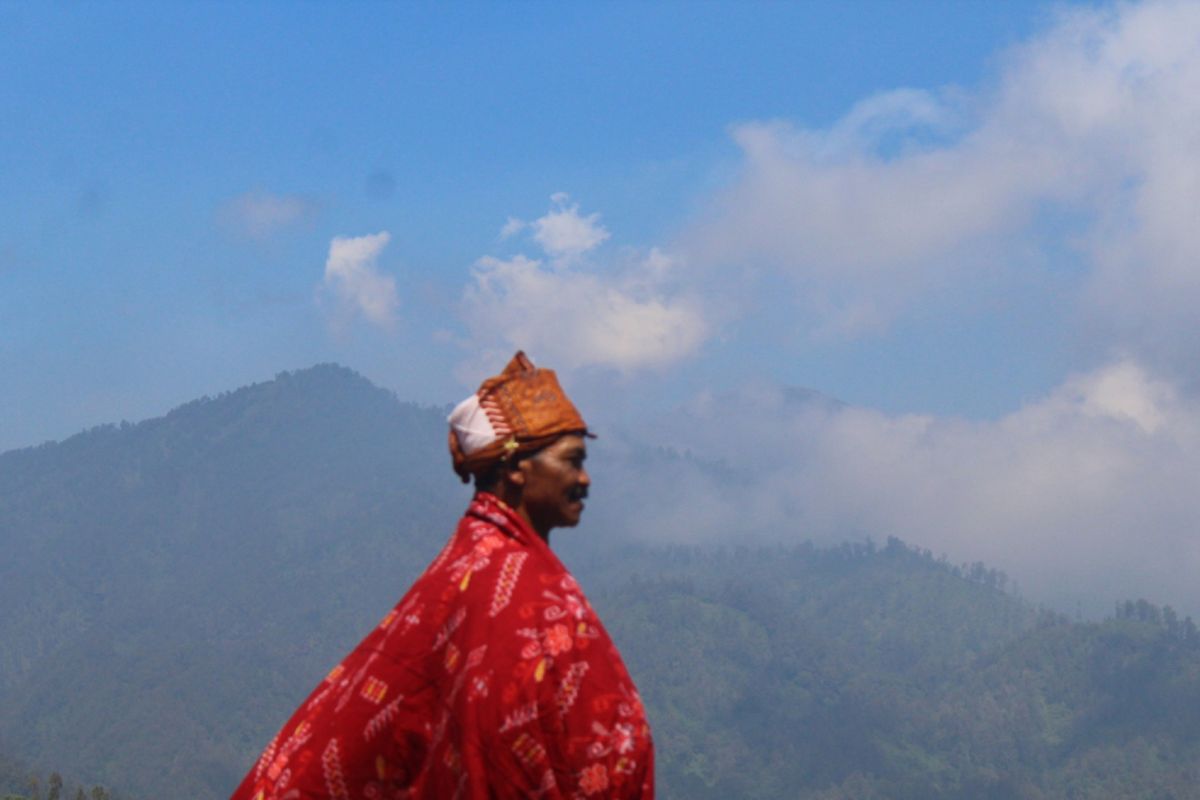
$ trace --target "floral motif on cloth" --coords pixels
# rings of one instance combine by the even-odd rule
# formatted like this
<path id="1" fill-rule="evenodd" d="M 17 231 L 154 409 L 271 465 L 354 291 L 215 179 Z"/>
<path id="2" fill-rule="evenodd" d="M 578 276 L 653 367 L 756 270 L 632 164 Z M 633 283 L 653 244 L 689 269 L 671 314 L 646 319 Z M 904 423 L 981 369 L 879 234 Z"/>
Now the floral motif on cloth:
<path id="1" fill-rule="evenodd" d="M 573 578 L 545 542 L 520 518 L 491 494 L 477 493 L 449 543 L 396 607 L 316 688 L 269 745 L 230 800 L 371 800 L 521 798 L 576 800 L 583 798 L 654 798 L 653 746 L 642 704 L 620 656 Z"/>

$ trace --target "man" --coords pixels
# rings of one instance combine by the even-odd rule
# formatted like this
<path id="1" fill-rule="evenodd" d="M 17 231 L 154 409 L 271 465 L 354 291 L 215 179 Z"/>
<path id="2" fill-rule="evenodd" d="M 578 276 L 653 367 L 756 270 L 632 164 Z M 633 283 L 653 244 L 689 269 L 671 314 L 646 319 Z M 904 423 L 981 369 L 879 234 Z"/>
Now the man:
<path id="1" fill-rule="evenodd" d="M 587 426 L 562 391 L 552 370 L 539 370 L 519 351 L 502 373 L 490 379 L 450 414 L 450 447 L 455 470 L 464 481 L 474 476 L 477 491 L 454 535 L 404 598 L 342 663 L 335 667 L 282 729 L 235 792 L 232 800 L 523 798 L 653 798 L 653 743 L 639 696 L 613 644 L 573 578 L 549 548 L 550 530 L 578 524 L 590 483 L 585 467 Z"/>

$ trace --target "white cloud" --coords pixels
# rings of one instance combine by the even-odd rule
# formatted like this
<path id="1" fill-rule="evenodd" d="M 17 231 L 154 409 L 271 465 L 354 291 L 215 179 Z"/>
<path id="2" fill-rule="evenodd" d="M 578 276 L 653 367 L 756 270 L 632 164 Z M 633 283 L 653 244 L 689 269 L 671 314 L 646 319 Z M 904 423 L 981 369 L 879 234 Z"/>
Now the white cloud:
<path id="1" fill-rule="evenodd" d="M 1069 380 L 1064 388 L 1067 401 L 1089 416 L 1131 421 L 1147 433 L 1154 433 L 1163 427 L 1165 421 L 1163 409 L 1171 407 L 1175 404 L 1175 391 L 1170 385 L 1149 379 L 1146 372 L 1133 362 L 1125 361 L 1116 364 L 1107 369 Z"/>
<path id="2" fill-rule="evenodd" d="M 599 214 L 580 215 L 578 204 L 568 205 L 568 196 L 564 193 L 557 193 L 551 198 L 556 207 L 532 223 L 533 237 L 551 259 L 571 260 L 595 248 L 609 238 L 609 233 L 599 222 Z"/>
<path id="3" fill-rule="evenodd" d="M 277 195 L 261 191 L 251 191 L 229 200 L 218 212 L 218 219 L 226 229 L 244 237 L 261 240 L 270 238 L 288 228 L 312 219 L 316 212 L 316 205 L 311 201 L 297 195 Z"/>
<path id="4" fill-rule="evenodd" d="M 541 262 L 520 255 L 506 261 L 487 256 L 476 263 L 464 300 L 464 314 L 477 345 L 493 350 L 527 349 L 561 370 L 598 365 L 626 372 L 667 366 L 694 353 L 709 332 L 697 305 L 685 298 L 668 296 L 656 290 L 662 257 L 657 251 L 633 266 L 627 275 L 615 278 L 587 272 L 548 268 Z"/>
<path id="5" fill-rule="evenodd" d="M 321 288 L 335 301 L 335 320 L 343 323 L 353 316 L 360 314 L 373 324 L 386 327 L 394 322 L 398 300 L 394 278 L 383 273 L 377 267 L 377 258 L 390 240 L 390 234 L 385 232 L 357 237 L 336 237 L 331 240 Z"/>
<path id="6" fill-rule="evenodd" d="M 509 239 L 519 233 L 527 227 L 527 223 L 518 218 L 510 216 L 501 230 L 499 236 L 501 240 Z"/>
<path id="7" fill-rule="evenodd" d="M 730 396 L 701 395 L 691 405 L 645 421 L 638 440 L 689 451 L 721 467 L 707 471 L 694 460 L 647 467 L 641 451 L 620 462 L 621 444 L 604 443 L 606 455 L 619 463 L 596 481 L 597 507 L 610 496 L 614 527 L 681 542 L 712 542 L 813 539 L 823 541 L 894 535 L 958 562 L 981 560 L 1017 578 L 1027 596 L 1069 610 L 1080 600 L 1090 611 L 1105 612 L 1119 599 L 1143 596 L 1200 614 L 1200 593 L 1194 578 L 1200 568 L 1200 538 L 1194 533 L 1200 505 L 1194 477 L 1200 473 L 1200 406 L 1128 359 L 1070 378 L 1054 391 L 1000 419 L 984 422 L 916 415 L 892 415 L 820 400 L 770 387 L 750 387 Z"/>
<path id="8" fill-rule="evenodd" d="M 735 126 L 733 136 L 745 155 L 741 174 L 685 239 L 692 263 L 773 269 L 795 281 L 810 328 L 856 334 L 878 330 L 919 303 L 933 302 L 939 288 L 1007 270 L 1014 276 L 1068 265 L 1081 273 L 1079 298 L 1099 345 L 1125 347 L 1156 366 L 1200 377 L 1200 339 L 1190 334 L 1200 323 L 1200 162 L 1194 155 L 1200 112 L 1200 5 L 1192 2 L 1153 2 L 1063 11 L 1042 34 L 1005 55 L 994 84 L 980 92 L 897 90 L 866 99 L 826 130 L 759 121 Z"/>
<path id="9" fill-rule="evenodd" d="M 469 373 L 476 364 L 503 360 L 514 349 L 525 349 L 559 369 L 606 367 L 626 373 L 647 369 L 661 369 L 695 353 L 711 331 L 698 300 L 675 287 L 677 264 L 657 247 L 641 256 L 627 252 L 598 266 L 584 257 L 609 237 L 595 213 L 584 216 L 563 192 L 552 196 L 553 209 L 530 225 L 533 239 L 545 251 L 546 260 L 519 255 L 506 259 L 483 257 L 474 266 L 463 299 L 463 317 L 470 332 L 469 347 L 476 352 Z M 505 239 L 527 226 L 511 217 L 501 233 Z"/>

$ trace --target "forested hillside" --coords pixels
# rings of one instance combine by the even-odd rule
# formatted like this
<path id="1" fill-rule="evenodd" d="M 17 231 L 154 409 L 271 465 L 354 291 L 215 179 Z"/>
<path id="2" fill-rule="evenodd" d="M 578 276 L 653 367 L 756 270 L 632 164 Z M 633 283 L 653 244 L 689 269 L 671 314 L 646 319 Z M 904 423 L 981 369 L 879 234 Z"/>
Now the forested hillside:
<path id="1" fill-rule="evenodd" d="M 224 798 L 297 701 L 399 596 L 447 536 L 469 493 L 449 472 L 442 411 L 405 405 L 350 371 L 325 365 L 185 406 L 158 420 L 97 429 L 62 442 L 0 456 L 0 706 L 0 792 L 26 793 L 34 769 L 44 792 L 51 770 L 139 798 Z M 1191 622 L 1145 602 L 1122 604 L 1105 623 L 1085 623 L 1031 608 L 1006 590 L 1006 577 L 979 564 L 956 567 L 890 538 L 823 549 L 800 541 L 771 548 L 671 549 L 604 531 L 601 513 L 557 544 L 588 590 L 645 696 L 657 739 L 661 795 L 678 798 L 1187 798 L 1200 779 L 1200 638 Z"/>
<path id="2" fill-rule="evenodd" d="M 883 547 L 802 548 L 691 555 L 670 577 L 632 581 L 597 600 L 646 695 L 660 746 L 659 772 L 668 797 L 683 798 L 774 798 L 914 800 L 1010 798 L 1194 798 L 1200 776 L 1200 639 L 1193 624 L 1145 602 L 1123 604 L 1106 623 L 1076 623 L 1050 611 L 1035 611 L 998 589 L 1003 577 L 980 566 L 953 568 L 892 539 Z"/>
<path id="3" fill-rule="evenodd" d="M 29 763 L 151 796 L 219 797 L 278 722 L 279 709 L 291 704 L 400 592 L 440 545 L 464 501 L 465 489 L 446 477 L 442 412 L 405 405 L 343 368 L 319 367 L 179 408 L 161 419 L 93 430 L 63 442 L 0 456 L 0 541 L 8 557 L 0 561 L 0 642 L 0 740 Z"/>

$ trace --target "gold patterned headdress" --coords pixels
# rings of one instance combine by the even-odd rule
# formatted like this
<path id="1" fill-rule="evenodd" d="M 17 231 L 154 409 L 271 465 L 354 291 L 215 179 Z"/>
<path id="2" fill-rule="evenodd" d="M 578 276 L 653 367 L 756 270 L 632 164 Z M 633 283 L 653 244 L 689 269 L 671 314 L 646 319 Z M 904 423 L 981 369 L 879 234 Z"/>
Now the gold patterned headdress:
<path id="1" fill-rule="evenodd" d="M 518 351 L 501 374 L 485 380 L 477 392 L 458 405 L 449 416 L 449 444 L 455 471 L 465 483 L 472 474 L 479 473 L 512 456 L 541 449 L 565 433 L 587 434 L 587 425 L 561 388 L 553 370 L 536 368 L 524 352 Z"/>

